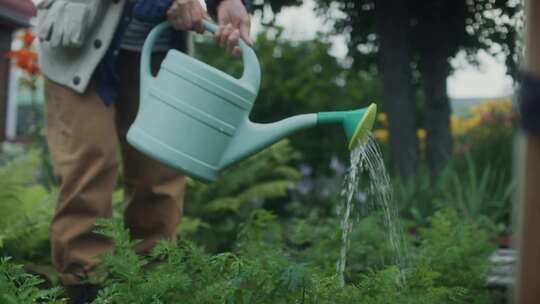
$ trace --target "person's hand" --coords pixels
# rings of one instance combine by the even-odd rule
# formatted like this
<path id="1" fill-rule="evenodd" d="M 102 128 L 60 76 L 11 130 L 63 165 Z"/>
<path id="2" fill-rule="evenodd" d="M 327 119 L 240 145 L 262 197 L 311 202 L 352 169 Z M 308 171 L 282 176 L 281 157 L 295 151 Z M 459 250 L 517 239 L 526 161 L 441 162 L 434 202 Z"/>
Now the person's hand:
<path id="1" fill-rule="evenodd" d="M 249 45 L 251 45 L 250 32 L 250 17 L 244 5 L 241 0 L 222 0 L 217 7 L 217 18 L 219 27 L 215 34 L 215 38 L 219 43 L 221 47 L 226 47 L 231 54 L 235 56 L 240 56 L 240 50 L 238 46 L 238 39 L 241 38 Z"/>
<path id="2" fill-rule="evenodd" d="M 193 30 L 199 33 L 203 33 L 204 29 L 203 28 L 202 22 L 206 15 L 205 11 L 202 6 L 199 0 L 173 0 L 167 12 L 167 17 L 169 21 L 176 30 L 185 30 L 183 31 Z"/>

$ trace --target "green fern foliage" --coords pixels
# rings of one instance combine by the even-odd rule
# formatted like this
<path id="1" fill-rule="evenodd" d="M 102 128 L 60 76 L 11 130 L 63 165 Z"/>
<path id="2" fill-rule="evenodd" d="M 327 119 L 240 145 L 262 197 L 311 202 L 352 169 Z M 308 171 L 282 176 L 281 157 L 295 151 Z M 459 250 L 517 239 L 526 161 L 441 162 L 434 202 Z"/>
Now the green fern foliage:
<path id="1" fill-rule="evenodd" d="M 216 183 L 208 184 L 199 183 L 192 180 L 189 182 L 190 190 L 186 199 L 194 204 L 199 203 L 205 204 L 205 209 L 211 212 L 216 211 L 237 211 L 243 205 L 247 203 L 251 200 L 262 200 L 285 196 L 292 183 L 300 178 L 300 175 L 296 169 L 290 166 L 290 162 L 297 160 L 299 156 L 298 152 L 294 151 L 287 140 L 283 140 L 233 167 L 224 172 Z"/>
<path id="2" fill-rule="evenodd" d="M 25 273 L 23 266 L 11 263 L 9 258 L 0 258 L 0 303 L 11 304 L 56 303 L 60 303 L 60 297 L 62 292 L 60 288 L 44 289 L 40 289 L 39 287 L 44 281 L 38 277 Z"/>
<path id="3" fill-rule="evenodd" d="M 416 263 L 427 266 L 441 275 L 435 279 L 439 285 L 463 288 L 471 292 L 466 299 L 468 303 L 476 303 L 474 298 L 486 294 L 485 281 L 489 267 L 489 254 L 494 251 L 495 246 L 489 242 L 489 234 L 485 229 L 481 229 L 477 223 L 471 222 L 467 219 L 462 219 L 455 209 L 444 209 L 435 213 L 429 220 L 431 227 L 421 229 L 420 234 L 422 240 L 418 252 Z"/>
<path id="4" fill-rule="evenodd" d="M 277 221 L 277 217 L 265 209 L 257 209 L 251 212 L 240 228 L 235 250 L 213 255 L 190 241 L 184 239 L 175 243 L 160 241 L 147 256 L 137 255 L 133 249 L 137 241 L 130 239 L 129 232 L 118 218 L 100 221 L 98 232 L 112 239 L 115 244 L 114 250 L 103 256 L 98 272 L 102 274 L 100 283 L 103 287 L 93 304 L 154 304 L 177 303 L 197 304 L 212 303 L 267 304 L 273 303 L 336 304 L 360 303 L 373 304 L 440 304 L 481 304 L 496 303 L 483 286 L 486 277 L 487 257 L 493 248 L 487 240 L 487 234 L 475 224 L 461 218 L 455 210 L 445 209 L 439 211 L 429 219 L 430 227 L 421 230 L 418 236 L 417 246 L 410 247 L 412 258 L 404 269 L 391 266 L 371 267 L 342 287 L 334 274 L 321 271 L 317 260 L 299 257 L 288 248 L 288 234 Z M 0 294 L 4 294 L 5 303 L 53 303 L 58 296 L 59 290 L 42 290 L 38 288 L 39 280 L 23 272 L 21 266 L 15 266 L 4 258 L 0 264 Z M 319 250 L 334 251 L 338 249 L 330 245 Z"/>
<path id="5" fill-rule="evenodd" d="M 183 240 L 178 243 L 160 242 L 148 257 L 137 256 L 131 249 L 135 243 L 129 239 L 129 232 L 123 228 L 122 223 L 115 219 L 100 222 L 99 232 L 115 240 L 115 248 L 113 252 L 104 256 L 101 270 L 109 273 L 99 297 L 94 303 L 157 303 L 293 303 L 302 298 L 310 287 L 309 271 L 304 265 L 292 263 L 280 250 L 259 251 L 264 247 L 274 249 L 264 245 L 267 228 L 277 225 L 273 216 L 266 211 L 258 210 L 250 217 L 250 221 L 245 225 L 241 234 L 242 241 L 237 252 L 210 255 L 189 241 Z M 156 267 L 146 268 L 152 261 L 159 261 Z"/>
<path id="6" fill-rule="evenodd" d="M 48 227 L 54 206 L 55 194 L 49 192 L 36 181 L 36 168 L 39 163 L 39 154 L 35 151 L 31 151 L 10 161 L 0 168 L 0 207 L 2 214 L 0 221 L 0 247 L 4 255 L 10 255 L 17 259 L 43 258 L 48 255 Z"/>
<path id="7" fill-rule="evenodd" d="M 292 164 L 301 157 L 291 146 L 288 140 L 283 140 L 226 170 L 217 181 L 211 184 L 205 184 L 189 179 L 185 201 L 185 218 L 179 229 L 180 235 L 196 238 L 199 242 L 212 251 L 230 249 L 240 228 L 239 224 L 245 220 L 252 210 L 262 206 L 267 200 L 286 200 L 289 191 L 300 177 L 300 174 Z"/>

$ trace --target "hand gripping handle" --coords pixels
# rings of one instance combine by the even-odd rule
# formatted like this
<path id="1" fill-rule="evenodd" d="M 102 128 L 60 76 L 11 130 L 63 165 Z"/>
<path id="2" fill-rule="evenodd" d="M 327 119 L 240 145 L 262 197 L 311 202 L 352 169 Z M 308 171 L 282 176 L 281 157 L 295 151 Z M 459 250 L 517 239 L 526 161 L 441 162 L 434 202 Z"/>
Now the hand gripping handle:
<path id="1" fill-rule="evenodd" d="M 239 41 L 239 47 L 241 51 L 244 68 L 243 74 L 239 80 L 243 83 L 251 88 L 255 91 L 258 91 L 260 84 L 261 73 L 258 59 L 253 49 L 246 44 L 241 38 Z M 151 72 L 151 53 L 158 38 L 163 31 L 170 27 L 170 23 L 166 21 L 155 27 L 149 34 L 144 43 L 141 56 L 141 83 L 144 87 L 145 80 L 152 77 Z M 218 28 L 217 25 L 207 20 L 203 20 L 203 25 L 204 29 L 212 33 L 216 32 Z"/>

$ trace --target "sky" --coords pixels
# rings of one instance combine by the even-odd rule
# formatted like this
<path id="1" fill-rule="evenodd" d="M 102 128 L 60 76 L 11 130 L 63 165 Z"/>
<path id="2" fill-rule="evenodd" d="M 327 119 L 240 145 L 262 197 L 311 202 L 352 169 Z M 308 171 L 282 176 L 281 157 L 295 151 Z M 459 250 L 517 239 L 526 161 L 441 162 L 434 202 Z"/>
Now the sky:
<path id="1" fill-rule="evenodd" d="M 484 52 L 479 52 L 478 55 L 479 66 L 472 66 L 465 61 L 463 54 L 458 54 L 451 62 L 454 67 L 454 73 L 447 79 L 448 95 L 452 98 L 484 98 L 506 96 L 512 94 L 512 81 L 506 74 L 506 69 L 501 58 L 495 58 Z M 281 13 L 277 16 L 277 24 L 285 27 L 285 35 L 287 38 L 300 40 L 314 38 L 318 31 L 329 32 L 331 25 L 325 24 L 321 19 L 317 17 L 314 11 L 314 4 L 313 0 L 304 0 L 304 4 L 299 7 L 292 7 L 283 9 Z M 344 57 L 347 50 L 346 45 L 345 37 L 341 36 L 336 36 L 332 38 L 333 46 L 331 50 L 331 54 L 340 58 Z M 261 29 L 259 17 L 254 15 L 252 31 L 254 34 Z M 33 0 L 35 3 L 40 2 L 40 0 Z"/>

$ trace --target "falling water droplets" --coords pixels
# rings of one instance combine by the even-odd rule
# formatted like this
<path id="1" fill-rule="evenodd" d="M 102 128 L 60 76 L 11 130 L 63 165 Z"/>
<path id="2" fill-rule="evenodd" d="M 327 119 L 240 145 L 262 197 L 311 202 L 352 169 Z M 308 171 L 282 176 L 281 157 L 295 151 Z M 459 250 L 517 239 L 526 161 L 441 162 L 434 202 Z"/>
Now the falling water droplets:
<path id="1" fill-rule="evenodd" d="M 338 261 L 336 266 L 338 279 L 341 286 L 344 286 L 344 275 L 347 257 L 347 253 L 350 243 L 350 236 L 353 226 L 351 219 L 354 209 L 354 202 L 359 200 L 361 176 L 366 171 L 369 177 L 368 198 L 365 203 L 361 202 L 362 212 L 367 213 L 376 209 L 382 209 L 384 216 L 384 224 L 386 237 L 394 252 L 394 264 L 401 270 L 405 266 L 401 224 L 400 226 L 397 207 L 393 201 L 393 197 L 392 189 L 389 177 L 385 169 L 381 151 L 377 143 L 370 134 L 365 143 L 356 147 L 351 151 L 350 158 L 350 167 L 345 176 L 341 194 L 343 205 L 340 209 L 341 216 L 342 244 Z"/>

